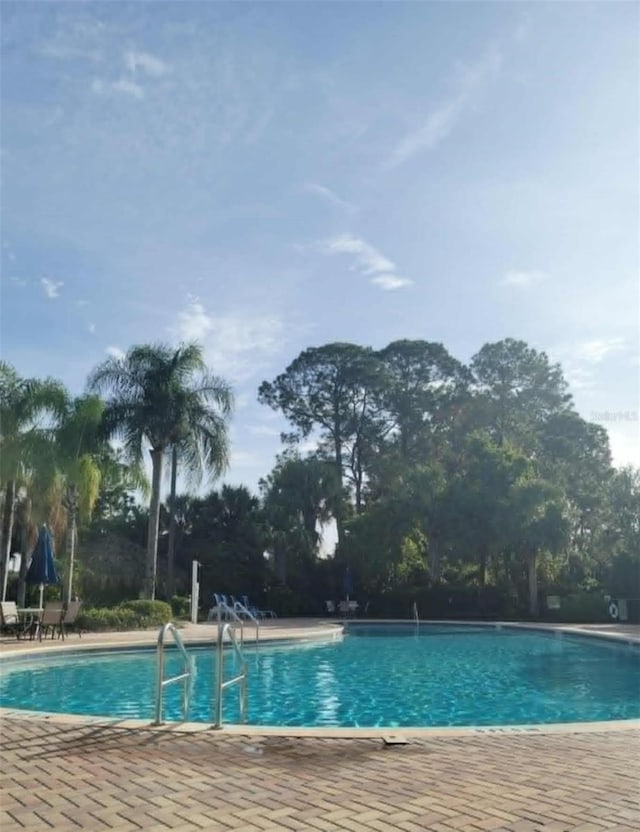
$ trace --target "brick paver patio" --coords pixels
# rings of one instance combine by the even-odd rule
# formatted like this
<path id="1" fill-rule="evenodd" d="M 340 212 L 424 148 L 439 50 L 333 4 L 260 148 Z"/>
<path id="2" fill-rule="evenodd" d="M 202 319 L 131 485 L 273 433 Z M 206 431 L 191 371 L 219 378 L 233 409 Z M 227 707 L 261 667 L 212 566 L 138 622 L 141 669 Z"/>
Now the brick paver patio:
<path id="1" fill-rule="evenodd" d="M 55 830 L 181 832 L 185 830 L 273 830 L 372 832 L 399 830 L 406 832 L 480 832 L 486 830 L 573 832 L 640 831 L 640 727 L 599 726 L 584 729 L 491 731 L 407 736 L 407 745 L 385 745 L 381 738 L 344 738 L 267 736 L 203 729 L 191 732 L 178 728 L 156 729 L 96 720 L 80 723 L 4 711 L 1 727 L 0 832 Z M 13 652 L 13 645 L 4 644 L 2 652 Z"/>
<path id="2" fill-rule="evenodd" d="M 204 731 L 192 734 L 146 728 L 132 729 L 97 723 L 71 727 L 42 719 L 13 718 L 2 721 L 1 832 L 20 830 L 146 830 L 156 832 L 171 830 L 318 830 L 438 832 L 494 830 L 563 832 L 636 831 L 640 828 L 640 729 L 567 733 L 503 732 L 413 738 L 407 745 L 385 746 L 380 739 L 338 739 L 250 736 Z"/>

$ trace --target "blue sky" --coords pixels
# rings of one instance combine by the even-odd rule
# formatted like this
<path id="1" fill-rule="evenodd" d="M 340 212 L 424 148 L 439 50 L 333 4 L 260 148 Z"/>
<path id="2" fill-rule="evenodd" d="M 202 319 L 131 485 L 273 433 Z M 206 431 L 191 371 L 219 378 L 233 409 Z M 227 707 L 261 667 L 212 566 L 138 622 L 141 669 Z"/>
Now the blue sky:
<path id="1" fill-rule="evenodd" d="M 400 337 L 439 341 L 465 362 L 488 341 L 518 337 L 562 363 L 581 415 L 608 428 L 616 463 L 640 463 L 638 427 L 639 327 L 638 280 L 638 4 L 629 3 L 113 3 L 2 3 L 2 356 L 24 375 L 57 376 L 78 394 L 94 364 L 139 342 L 201 340 L 212 369 L 233 382 L 237 404 L 232 426 L 232 465 L 225 481 L 255 486 L 273 466 L 283 420 L 255 400 L 260 381 L 277 376 L 303 348 L 343 339 L 379 348 Z"/>

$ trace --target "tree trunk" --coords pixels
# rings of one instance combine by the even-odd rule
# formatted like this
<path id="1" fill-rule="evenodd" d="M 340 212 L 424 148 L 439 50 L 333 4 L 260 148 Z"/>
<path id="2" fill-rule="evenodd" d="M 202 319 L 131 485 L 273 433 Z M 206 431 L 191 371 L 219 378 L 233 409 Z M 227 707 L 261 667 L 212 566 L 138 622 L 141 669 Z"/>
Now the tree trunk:
<path id="1" fill-rule="evenodd" d="M 6 600 L 6 595 L 9 565 L 9 560 L 11 555 L 11 551 L 15 510 L 16 494 L 15 481 L 12 480 L 7 483 L 4 510 L 2 520 L 3 533 L 7 536 L 3 538 L 3 545 L 1 555 L 2 593 L 2 601 Z"/>
<path id="2" fill-rule="evenodd" d="M 172 449 L 170 494 L 169 505 L 170 518 L 168 546 L 167 577 L 167 595 L 170 600 L 175 593 L 175 579 L 174 572 L 175 554 L 176 532 L 177 528 L 176 505 L 177 455 L 177 450 L 174 445 Z"/>
<path id="3" fill-rule="evenodd" d="M 31 547 L 30 534 L 32 503 L 30 498 L 26 497 L 24 504 L 24 516 L 21 525 L 20 543 L 21 559 L 17 593 L 17 607 L 25 607 L 26 587 L 26 578 L 29 562 L 29 550 Z"/>
<path id="4" fill-rule="evenodd" d="M 275 553 L 275 560 L 276 572 L 279 582 L 284 586 L 286 586 L 287 580 L 287 554 L 286 547 L 281 548 L 277 547 Z"/>
<path id="5" fill-rule="evenodd" d="M 431 580 L 435 583 L 439 583 L 440 579 L 441 558 L 440 547 L 440 542 L 438 538 L 434 536 L 429 538 L 428 543 L 428 563 Z"/>
<path id="6" fill-rule="evenodd" d="M 527 556 L 527 560 L 529 593 L 529 611 L 532 617 L 537 617 L 539 612 L 538 597 L 537 572 L 537 557 L 535 553 L 533 553 Z"/>
<path id="7" fill-rule="evenodd" d="M 335 461 L 340 489 L 336 502 L 336 509 L 335 516 L 337 535 L 337 542 L 339 547 L 344 542 L 344 498 L 342 492 L 342 478 L 343 474 L 342 467 L 342 446 L 340 441 L 336 438 L 335 443 Z"/>
<path id="8" fill-rule="evenodd" d="M 147 600 L 155 600 L 155 594 L 157 571 L 157 561 L 159 530 L 160 496 L 163 460 L 163 448 L 151 449 L 152 469 L 152 486 L 149 516 L 147 552 L 145 580 L 143 588 L 142 597 Z"/>
<path id="9" fill-rule="evenodd" d="M 5 550 L 4 545 L 4 515 L 7 492 L 6 486 L 5 488 L 0 487 L 0 595 L 4 586 L 3 554 Z"/>
<path id="10" fill-rule="evenodd" d="M 73 573 L 74 569 L 77 538 L 78 489 L 78 486 L 72 482 L 68 485 L 65 497 L 64 504 L 67 511 L 68 523 L 67 548 L 68 550 L 68 562 L 66 580 L 66 586 L 63 592 L 63 600 L 67 603 L 72 600 Z"/>
<path id="11" fill-rule="evenodd" d="M 72 590 L 73 584 L 73 578 L 77 532 L 77 508 L 72 508 L 70 512 L 69 549 L 68 569 L 66 593 L 65 601 L 68 603 L 73 599 L 73 594 Z"/>
<path id="12" fill-rule="evenodd" d="M 483 545 L 480 550 L 479 577 L 480 586 L 485 587 L 487 583 L 487 571 L 488 567 L 489 557 L 488 549 Z"/>
<path id="13" fill-rule="evenodd" d="M 355 486 L 355 502 L 356 514 L 358 515 L 362 514 L 363 509 L 362 500 L 362 494 L 363 474 L 361 462 L 357 462 L 354 480 Z"/>

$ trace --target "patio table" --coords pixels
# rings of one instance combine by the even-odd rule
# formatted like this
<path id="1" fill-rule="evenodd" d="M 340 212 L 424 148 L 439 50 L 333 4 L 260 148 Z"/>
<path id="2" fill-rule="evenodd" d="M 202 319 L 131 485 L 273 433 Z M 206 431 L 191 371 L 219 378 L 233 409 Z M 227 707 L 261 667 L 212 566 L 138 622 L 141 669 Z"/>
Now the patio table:
<path id="1" fill-rule="evenodd" d="M 358 601 L 344 600 L 346 601 L 340 601 L 338 605 L 339 611 L 341 614 L 349 616 L 355 616 L 359 607 Z"/>
<path id="2" fill-rule="evenodd" d="M 26 636 L 28 632 L 32 639 L 38 634 L 41 616 L 43 612 L 42 608 L 30 607 L 32 608 L 18 608 L 17 611 L 19 618 L 23 626 L 22 635 Z"/>

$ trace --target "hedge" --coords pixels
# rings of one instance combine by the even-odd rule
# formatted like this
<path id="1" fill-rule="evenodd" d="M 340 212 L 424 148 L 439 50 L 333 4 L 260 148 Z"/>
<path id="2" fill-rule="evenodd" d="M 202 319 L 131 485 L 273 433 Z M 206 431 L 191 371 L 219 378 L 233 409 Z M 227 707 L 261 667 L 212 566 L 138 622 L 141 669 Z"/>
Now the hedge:
<path id="1" fill-rule="evenodd" d="M 86 631 L 121 630 L 142 629 L 159 626 L 169 621 L 173 618 L 171 607 L 168 603 L 161 601 L 134 600 L 124 602 L 113 608 L 96 608 L 83 610 L 78 619 L 78 627 Z"/>

